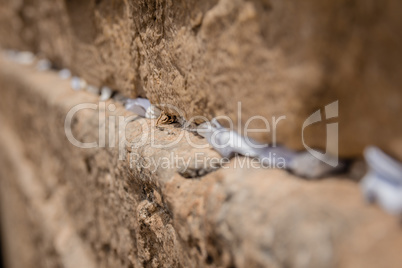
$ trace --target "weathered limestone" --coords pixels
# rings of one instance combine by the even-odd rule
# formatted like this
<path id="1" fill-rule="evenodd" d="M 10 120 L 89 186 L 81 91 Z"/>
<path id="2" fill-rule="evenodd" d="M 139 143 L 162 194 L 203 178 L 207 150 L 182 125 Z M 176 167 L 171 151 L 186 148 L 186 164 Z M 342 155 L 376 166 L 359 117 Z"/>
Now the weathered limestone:
<path id="1" fill-rule="evenodd" d="M 98 1 L 26 0 L 22 1 L 0 0 L 0 44 L 5 47 L 26 49 L 41 53 L 61 66 L 66 66 L 95 85 L 106 84 L 130 96 L 146 96 L 154 103 L 169 103 L 183 110 L 188 119 L 195 115 L 210 117 L 227 114 L 237 124 L 237 102 L 242 101 L 241 123 L 245 124 L 252 115 L 262 115 L 272 123 L 272 116 L 287 116 L 278 126 L 277 141 L 295 149 L 303 149 L 301 135 L 302 125 L 309 115 L 333 101 L 339 101 L 339 149 L 342 157 L 359 157 L 364 147 L 371 144 L 402 160 L 402 125 L 397 115 L 402 113 L 402 69 L 400 65 L 402 58 L 401 16 L 402 2 L 398 0 L 375 1 L 357 0 L 326 1 L 316 0 L 261 0 L 155 1 L 136 0 Z M 304 133 L 309 147 L 326 149 L 326 126 L 322 123 L 308 127 Z M 261 141 L 272 142 L 271 133 L 248 134 Z M 251 125 L 257 128 L 266 128 L 262 121 L 256 119 Z M 334 140 L 330 140 L 329 151 L 335 152 Z"/>
<path id="2" fill-rule="evenodd" d="M 179 174 L 199 174 L 205 172 L 204 168 L 191 164 L 191 172 L 175 167 L 144 168 L 144 161 L 157 160 L 172 153 L 187 160 L 197 152 L 206 157 L 218 157 L 211 149 L 195 149 L 184 139 L 170 149 L 153 148 L 149 142 L 137 148 L 127 148 L 142 157 L 139 161 L 118 160 L 118 148 L 79 149 L 70 143 L 64 134 L 64 118 L 73 106 L 83 103 L 97 103 L 98 97 L 84 92 L 75 92 L 69 88 L 69 83 L 51 72 L 38 72 L 31 68 L 0 60 L 0 82 L 1 86 L 0 115 L 2 130 L 0 134 L 0 186 L 1 210 L 6 217 L 3 232 L 6 239 L 8 267 L 242 267 L 399 267 L 401 262 L 402 233 L 397 219 L 386 214 L 376 207 L 365 204 L 356 183 L 343 177 L 336 177 L 312 182 L 297 178 L 283 171 L 234 166 L 239 163 L 234 161 L 217 171 L 190 179 Z M 154 127 L 148 119 L 139 119 L 127 124 L 127 139 L 136 141 L 140 136 L 140 125 L 148 134 L 154 132 L 156 143 L 168 143 L 183 132 L 173 125 Z M 78 140 L 87 142 L 98 141 L 98 110 L 87 109 L 77 113 L 73 122 L 73 133 Z M 117 103 L 109 99 L 105 105 L 114 104 L 118 107 L 113 113 L 106 110 L 106 116 L 132 116 Z M 191 135 L 192 141 L 199 143 L 204 141 Z"/>

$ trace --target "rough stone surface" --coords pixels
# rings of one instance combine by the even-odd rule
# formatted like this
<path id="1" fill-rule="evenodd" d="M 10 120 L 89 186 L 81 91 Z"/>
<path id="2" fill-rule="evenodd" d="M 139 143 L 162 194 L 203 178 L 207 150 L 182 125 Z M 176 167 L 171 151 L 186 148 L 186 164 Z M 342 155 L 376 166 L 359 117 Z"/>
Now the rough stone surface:
<path id="1" fill-rule="evenodd" d="M 335 177 L 317 181 L 306 181 L 279 170 L 239 167 L 239 161 L 245 158 L 237 158 L 217 171 L 191 179 L 186 178 L 179 174 L 190 174 L 178 166 L 152 168 L 141 161 L 157 161 L 172 153 L 190 161 L 192 174 L 210 172 L 212 166 L 198 167 L 191 158 L 196 152 L 205 157 L 217 157 L 216 153 L 208 148 L 195 150 L 185 139 L 168 149 L 155 148 L 148 141 L 137 148 L 128 146 L 128 152 L 139 154 L 140 158 L 134 161 L 129 157 L 120 161 L 118 149 L 108 146 L 104 148 L 82 149 L 75 147 L 67 140 L 64 130 L 64 119 L 73 106 L 84 103 L 97 103 L 97 97 L 88 93 L 71 91 L 68 83 L 51 72 L 38 72 L 31 68 L 0 60 L 0 82 L 1 86 L 0 111 L 0 192 L 3 227 L 6 242 L 8 267 L 248 267 L 366 267 L 401 267 L 402 229 L 397 219 L 386 214 L 376 207 L 365 204 L 356 183 L 344 177 Z M 73 121 L 73 133 L 78 140 L 88 142 L 99 140 L 98 126 L 110 123 L 109 116 L 134 116 L 110 99 L 105 105 L 114 104 L 118 107 L 114 112 L 105 111 L 106 122 L 99 120 L 99 111 L 88 109 L 78 112 Z M 148 135 L 154 134 L 156 144 L 170 142 L 184 131 L 176 126 L 164 125 L 157 127 L 147 119 L 137 119 L 127 124 L 127 140 L 136 141 L 140 136 L 140 125 Z M 203 140 L 190 134 L 191 141 L 202 144 Z M 116 132 L 116 139 L 125 134 Z"/>
<path id="2" fill-rule="evenodd" d="M 161 0 L 72 1 L 54 0 L 0 0 L 0 44 L 5 47 L 31 50 L 42 53 L 60 66 L 68 67 L 95 85 L 107 84 L 129 96 L 146 96 L 154 103 L 172 104 L 182 110 L 187 119 L 199 114 L 208 118 L 225 114 L 243 126 L 252 115 L 265 116 L 271 124 L 271 133 L 248 134 L 261 141 L 273 142 L 273 116 L 287 116 L 278 124 L 276 140 L 290 147 L 303 150 L 301 133 L 303 122 L 315 111 L 334 101 L 339 100 L 339 149 L 342 157 L 357 157 L 367 145 L 376 145 L 402 161 L 402 124 L 396 115 L 402 113 L 401 72 L 400 63 L 402 59 L 401 15 L 402 2 L 398 0 L 375 1 L 357 0 L 326 1 L 316 0 L 231 0 L 183 1 Z M 326 126 L 322 123 L 308 127 L 305 132 L 305 139 L 310 147 L 326 149 Z M 251 125 L 257 128 L 267 128 L 261 120 L 254 120 Z M 237 118 L 237 101 L 242 101 L 241 119 Z M 328 151 L 335 153 L 335 140 L 329 140 Z M 170 114 L 175 111 L 165 108 Z"/>

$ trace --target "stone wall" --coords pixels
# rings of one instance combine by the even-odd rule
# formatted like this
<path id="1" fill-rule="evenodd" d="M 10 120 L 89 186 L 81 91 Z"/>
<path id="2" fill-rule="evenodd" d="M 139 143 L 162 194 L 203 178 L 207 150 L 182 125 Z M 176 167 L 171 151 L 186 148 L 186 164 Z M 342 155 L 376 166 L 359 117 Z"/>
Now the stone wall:
<path id="1" fill-rule="evenodd" d="M 152 145 L 150 140 L 138 148 L 128 148 L 130 154 L 136 153 L 140 158 L 120 160 L 118 149 L 107 146 L 103 148 L 81 149 L 71 144 L 65 135 L 64 120 L 69 110 L 78 104 L 91 103 L 99 105 L 97 96 L 84 92 L 74 92 L 67 81 L 62 79 L 54 72 L 38 72 L 32 67 L 26 67 L 1 59 L 0 64 L 0 83 L 2 87 L 0 102 L 0 117 L 2 128 L 0 142 L 0 198 L 7 267 L 87 267 L 309 267 L 399 267 L 401 262 L 402 233 L 397 218 L 388 215 L 375 206 L 365 203 L 358 186 L 351 178 L 352 173 L 316 181 L 309 181 L 293 176 L 285 171 L 235 165 L 244 158 L 236 158 L 212 174 L 213 166 L 198 166 L 193 162 L 196 154 L 206 158 L 220 157 L 213 149 L 195 149 L 184 139 L 167 149 L 159 149 Z M 115 104 L 117 109 L 112 112 L 100 106 L 98 110 L 86 109 L 77 113 L 72 122 L 73 135 L 80 141 L 90 142 L 99 140 L 98 125 L 108 125 L 110 116 L 134 116 L 113 100 L 108 100 L 105 105 Z M 127 139 L 132 142 L 145 134 L 154 135 L 156 144 L 163 144 L 182 134 L 184 130 L 172 125 L 155 126 L 149 119 L 137 119 L 126 126 Z M 168 167 L 147 165 L 143 161 L 159 160 L 172 153 L 188 162 L 191 172 L 171 163 Z M 201 138 L 188 133 L 193 143 L 206 142 Z M 106 121 L 99 121 L 99 112 L 105 112 Z M 122 139 L 121 133 L 114 138 Z M 186 174 L 195 174 L 191 179 Z"/>
<path id="2" fill-rule="evenodd" d="M 402 112 L 401 80 L 402 38 L 399 33 L 402 23 L 400 12 L 402 5 L 398 0 L 375 1 L 357 0 L 328 1 L 268 0 L 149 1 L 139 0 L 98 1 L 28 0 L 19 1 L 1 0 L 0 25 L 1 43 L 4 47 L 25 49 L 41 53 L 60 66 L 68 67 L 91 83 L 98 86 L 105 84 L 131 97 L 140 96 L 146 97 L 156 104 L 172 104 L 181 109 L 187 119 L 199 115 L 210 118 L 226 114 L 237 124 L 239 115 L 237 111 L 238 100 L 242 102 L 240 123 L 244 125 L 251 116 L 260 115 L 271 120 L 272 116 L 287 116 L 278 127 L 277 141 L 295 149 L 303 149 L 301 135 L 303 121 L 315 111 L 334 101 L 339 101 L 339 150 L 342 157 L 359 157 L 366 145 L 376 145 L 395 157 L 402 159 L 402 125 L 396 115 Z M 310 147 L 325 149 L 326 141 L 325 124 L 316 124 L 305 131 L 305 138 Z M 261 141 L 273 142 L 272 133 L 248 134 Z M 251 124 L 257 128 L 267 128 L 260 119 Z M 335 154 L 334 140 L 330 140 L 328 150 Z M 164 107 L 167 113 L 177 113 Z"/>
<path id="3" fill-rule="evenodd" d="M 137 118 L 128 124 L 124 133 L 119 132 L 117 126 L 110 141 L 136 140 L 145 134 L 153 138 L 137 148 L 128 146 L 121 161 L 118 146 L 81 149 L 71 144 L 64 130 L 65 118 L 72 107 L 84 103 L 96 104 L 98 109 L 79 111 L 72 122 L 72 132 L 79 141 L 99 141 L 99 126 L 109 126 L 111 118 L 136 116 L 112 99 L 101 105 L 98 97 L 83 91 L 76 92 L 52 70 L 40 72 L 32 66 L 21 66 L 0 56 L 0 199 L 1 225 L 7 268 L 75 267 L 295 267 L 299 268 L 346 267 L 400 267 L 402 242 L 401 226 L 398 219 L 365 202 L 357 182 L 364 173 L 364 167 L 354 166 L 347 172 L 310 182 L 282 170 L 237 165 L 247 158 L 237 157 L 221 168 L 209 162 L 200 166 L 195 157 L 222 159 L 210 148 L 196 149 L 190 143 L 205 144 L 205 140 L 175 124 L 156 126 L 154 121 Z M 401 70 L 401 2 L 396 0 L 375 1 L 361 0 L 320 1 L 316 0 L 208 0 L 204 1 L 86 0 L 0 0 L 0 46 L 4 49 L 27 50 L 52 61 L 56 68 L 66 68 L 95 86 L 106 85 L 128 97 L 145 97 L 155 104 L 171 104 L 182 110 L 186 119 L 199 115 L 211 118 L 224 114 L 243 125 L 255 114 L 268 118 L 286 116 L 277 129 L 277 141 L 293 149 L 302 149 L 302 124 L 313 112 L 339 100 L 339 117 L 331 121 L 339 123 L 339 152 L 341 157 L 357 160 L 367 145 L 376 145 L 392 156 L 402 160 L 402 125 L 398 117 L 402 111 Z M 307 144 L 313 148 L 326 149 L 326 128 L 324 122 L 311 126 L 305 133 Z M 183 159 L 188 165 L 169 162 L 166 167 L 151 164 L 173 156 Z M 155 148 L 151 143 L 166 144 L 181 135 L 189 136 L 168 149 Z M 272 132 L 264 136 L 250 134 L 260 142 L 272 142 Z M 334 140 L 329 140 L 328 150 L 334 154 Z M 252 127 L 265 127 L 261 121 L 254 121 Z M 161 106 L 165 113 L 172 115 L 177 112 Z M 241 114 L 236 112 L 241 100 Z M 108 109 L 112 103 L 117 109 Z"/>

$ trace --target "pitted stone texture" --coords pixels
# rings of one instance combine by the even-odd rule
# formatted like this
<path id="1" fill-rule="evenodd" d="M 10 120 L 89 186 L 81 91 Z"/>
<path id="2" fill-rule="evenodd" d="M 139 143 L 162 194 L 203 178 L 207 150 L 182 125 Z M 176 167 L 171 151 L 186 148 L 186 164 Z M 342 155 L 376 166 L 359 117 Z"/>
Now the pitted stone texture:
<path id="1" fill-rule="evenodd" d="M 364 203 L 358 185 L 344 177 L 329 178 L 319 181 L 306 181 L 282 171 L 247 166 L 243 161 L 248 158 L 236 158 L 217 171 L 198 178 L 188 179 L 179 174 L 180 169 L 174 166 L 153 168 L 131 159 L 119 160 L 119 153 L 116 147 L 81 149 L 72 145 L 65 136 L 64 121 L 69 110 L 76 105 L 84 103 L 97 104 L 104 111 L 96 96 L 83 92 L 76 92 L 69 88 L 69 83 L 50 72 L 42 72 L 0 60 L 0 80 L 2 97 L 0 101 L 0 120 L 2 127 L 0 135 L 0 193 L 3 216 L 7 217 L 5 228 L 9 258 L 19 258 L 10 267 L 132 267 L 294 267 L 300 268 L 345 267 L 401 267 L 402 232 L 398 220 L 375 207 Z M 172 152 L 187 160 L 197 152 L 212 159 L 217 153 L 207 148 L 195 150 L 188 141 L 182 140 L 169 150 L 153 147 L 149 141 L 137 147 L 127 146 L 142 159 L 157 160 Z M 138 119 L 127 124 L 126 138 L 130 141 L 137 141 L 141 134 L 139 124 L 148 125 L 143 131 L 149 136 L 153 133 L 157 144 L 169 142 L 184 131 L 173 125 L 154 126 L 148 119 Z M 73 122 L 73 133 L 78 140 L 88 142 L 98 141 L 98 126 L 108 122 L 99 121 L 99 110 L 86 109 L 77 113 Z M 109 99 L 104 105 L 115 104 L 118 108 L 113 112 L 105 111 L 106 120 L 111 116 L 136 117 Z M 193 142 L 203 142 L 199 138 L 191 135 Z M 201 168 L 189 162 L 196 171 Z"/>
<path id="2" fill-rule="evenodd" d="M 105 84 L 122 92 L 129 97 L 146 96 L 155 104 L 171 104 L 182 110 L 187 119 L 200 115 L 209 119 L 219 115 L 228 115 L 237 126 L 238 118 L 243 126 L 254 115 L 264 116 L 271 124 L 271 132 L 249 133 L 252 137 L 264 142 L 273 142 L 273 117 L 286 116 L 278 125 L 275 140 L 295 149 L 302 149 L 302 125 L 309 115 L 333 101 L 339 101 L 339 152 L 342 157 L 359 156 L 366 145 L 376 145 L 402 160 L 402 125 L 396 115 L 402 112 L 401 80 L 402 38 L 399 34 L 402 22 L 399 12 L 402 8 L 400 0 L 373 1 L 349 0 L 325 2 L 318 0 L 299 1 L 295 0 L 210 0 L 206 1 L 138 0 L 99 1 L 25 0 L 21 1 L 1 0 L 0 21 L 1 41 L 2 46 L 23 49 L 31 49 L 48 57 L 59 65 L 67 67 L 97 86 Z M 310 147 L 336 152 L 336 138 L 331 139 L 326 149 L 326 124 L 322 122 L 308 127 L 305 131 L 305 140 Z M 264 121 L 256 120 L 250 125 L 254 128 L 266 128 Z M 238 101 L 242 101 L 241 119 L 237 110 Z M 174 109 L 162 108 L 169 113 L 175 113 Z"/>

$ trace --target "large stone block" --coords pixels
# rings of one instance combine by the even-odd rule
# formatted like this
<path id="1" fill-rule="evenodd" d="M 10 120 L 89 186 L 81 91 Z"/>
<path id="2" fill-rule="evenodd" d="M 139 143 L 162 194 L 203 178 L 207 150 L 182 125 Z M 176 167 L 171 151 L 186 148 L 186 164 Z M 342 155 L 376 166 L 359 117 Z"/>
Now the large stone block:
<path id="1" fill-rule="evenodd" d="M 30 49 L 42 53 L 60 66 L 66 66 L 95 85 L 107 84 L 129 96 L 146 96 L 154 103 L 172 104 L 182 110 L 187 119 L 199 115 L 209 118 L 227 114 L 236 124 L 245 125 L 248 119 L 256 115 L 266 117 L 273 125 L 272 116 L 287 116 L 278 124 L 276 141 L 296 149 L 304 149 L 301 135 L 303 122 L 314 112 L 335 101 L 339 101 L 339 152 L 342 157 L 360 157 L 363 148 L 368 145 L 376 145 L 402 160 L 402 125 L 397 115 L 402 112 L 401 80 L 402 38 L 399 33 L 402 26 L 400 12 L 402 5 L 399 0 L 373 1 L 358 0 L 350 1 L 288 0 L 152 1 L 135 0 L 129 1 L 66 1 L 34 0 L 16 1 L 2 0 L 0 28 L 2 33 L 1 44 L 6 47 Z M 326 150 L 326 130 L 324 122 L 306 128 L 305 137 L 308 146 Z M 248 134 L 261 142 L 273 142 L 272 129 L 270 133 Z M 252 126 L 258 128 L 267 128 L 262 120 L 254 120 Z M 329 141 L 329 151 L 336 152 L 335 138 Z M 241 119 L 237 110 L 238 101 L 242 102 Z M 169 114 L 175 112 L 164 107 Z"/>
<path id="2" fill-rule="evenodd" d="M 138 147 L 127 146 L 128 152 L 138 154 L 138 159 L 128 157 L 119 161 L 119 148 L 109 146 L 86 149 L 76 147 L 67 140 L 64 126 L 66 116 L 72 107 L 84 103 L 97 104 L 99 109 L 86 109 L 77 113 L 72 121 L 72 132 L 79 141 L 90 142 L 99 141 L 99 126 L 109 125 L 109 118 L 134 116 L 118 103 L 110 100 L 105 103 L 117 105 L 114 111 L 102 108 L 97 96 L 71 90 L 68 81 L 60 79 L 56 73 L 35 71 L 32 67 L 22 66 L 0 59 L 0 121 L 2 128 L 0 132 L 0 198 L 7 267 L 86 267 L 298 267 L 302 268 L 343 267 L 400 267 L 401 260 L 402 234 L 398 220 L 375 207 L 365 203 L 357 184 L 345 175 L 317 181 L 307 181 L 282 171 L 240 165 L 245 158 L 236 157 L 231 162 L 215 172 L 206 174 L 205 167 L 194 165 L 194 154 L 200 154 L 207 158 L 220 157 L 211 148 L 196 149 L 185 138 L 170 148 L 157 148 L 149 141 Z M 150 120 L 142 118 L 128 124 L 126 130 L 128 141 L 136 141 L 144 134 L 153 135 L 156 144 L 169 142 L 185 131 L 172 125 L 155 126 Z M 182 167 L 175 164 L 151 166 L 146 161 L 159 161 L 172 153 L 183 159 L 193 172 L 183 172 Z M 203 142 L 201 138 L 187 132 L 193 142 Z M 116 139 L 125 133 L 116 131 Z M 191 178 L 186 178 L 188 174 L 196 174 Z"/>

